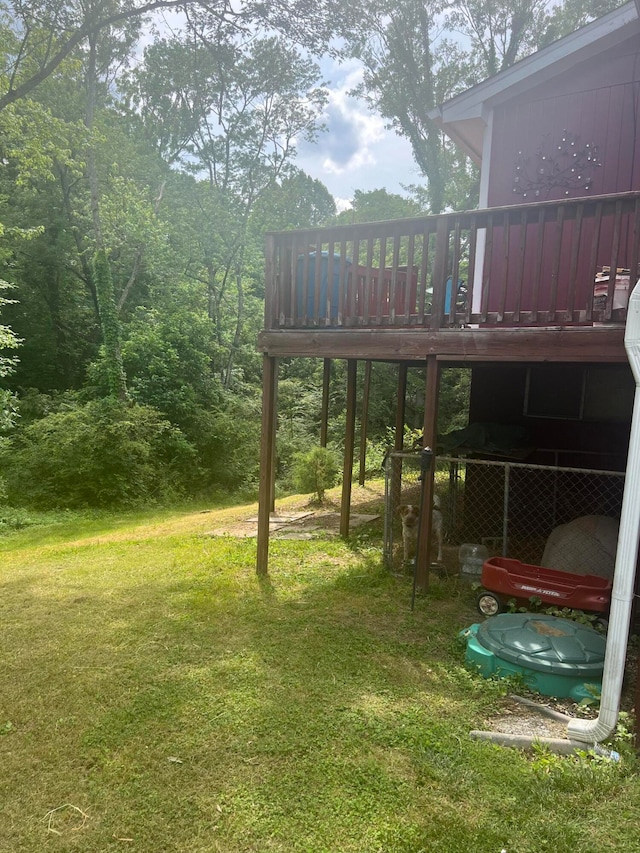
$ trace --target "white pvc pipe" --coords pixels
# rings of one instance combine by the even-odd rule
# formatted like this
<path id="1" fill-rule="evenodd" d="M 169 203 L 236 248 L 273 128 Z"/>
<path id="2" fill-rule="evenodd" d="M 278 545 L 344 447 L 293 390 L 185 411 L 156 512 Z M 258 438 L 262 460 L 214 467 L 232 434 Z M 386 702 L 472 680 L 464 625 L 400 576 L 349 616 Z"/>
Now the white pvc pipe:
<path id="1" fill-rule="evenodd" d="M 599 715 L 595 720 L 574 719 L 567 725 L 568 738 L 596 745 L 614 732 L 618 718 L 627 647 L 635 580 L 635 571 L 640 531 L 640 281 L 630 297 L 625 334 L 625 347 L 634 377 L 636 386 L 624 490 L 610 610 Z"/>
<path id="2" fill-rule="evenodd" d="M 489 741 L 499 745 L 524 750 L 531 750 L 535 745 L 544 746 L 554 753 L 568 755 L 590 748 L 596 754 L 616 762 L 620 760 L 620 755 L 615 751 L 604 749 L 596 744 L 588 748 L 586 744 L 561 738 L 556 738 L 511 734 L 499 732 L 474 730 L 470 732 L 470 738 L 477 740 Z"/>

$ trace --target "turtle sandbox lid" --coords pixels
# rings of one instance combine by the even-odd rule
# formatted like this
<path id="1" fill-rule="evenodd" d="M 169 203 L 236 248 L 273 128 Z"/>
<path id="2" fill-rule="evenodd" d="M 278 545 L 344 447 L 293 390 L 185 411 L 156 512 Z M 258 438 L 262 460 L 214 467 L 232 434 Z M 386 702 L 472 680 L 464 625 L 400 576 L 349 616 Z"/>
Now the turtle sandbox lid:
<path id="1" fill-rule="evenodd" d="M 484 678 L 517 675 L 522 676 L 527 687 L 542 694 L 559 698 L 573 698 L 576 702 L 600 693 L 606 643 L 605 637 L 591 627 L 570 620 L 544 614 L 519 613 L 496 615 L 479 624 L 472 625 L 460 634 L 467 642 L 466 661 L 477 669 Z"/>

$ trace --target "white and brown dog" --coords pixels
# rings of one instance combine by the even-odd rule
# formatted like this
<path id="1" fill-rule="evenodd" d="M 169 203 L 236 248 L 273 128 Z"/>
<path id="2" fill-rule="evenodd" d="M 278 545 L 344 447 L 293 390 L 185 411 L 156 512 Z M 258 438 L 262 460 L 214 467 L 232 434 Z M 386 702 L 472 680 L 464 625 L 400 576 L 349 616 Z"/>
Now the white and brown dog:
<path id="1" fill-rule="evenodd" d="M 416 557 L 416 550 L 420 507 L 412 504 L 403 504 L 398 507 L 398 512 L 401 518 L 402 527 L 403 554 L 405 563 L 411 562 Z M 439 496 L 434 494 L 432 512 L 432 534 L 438 544 L 437 562 L 442 562 L 443 556 L 442 550 L 443 536 L 443 518 Z"/>

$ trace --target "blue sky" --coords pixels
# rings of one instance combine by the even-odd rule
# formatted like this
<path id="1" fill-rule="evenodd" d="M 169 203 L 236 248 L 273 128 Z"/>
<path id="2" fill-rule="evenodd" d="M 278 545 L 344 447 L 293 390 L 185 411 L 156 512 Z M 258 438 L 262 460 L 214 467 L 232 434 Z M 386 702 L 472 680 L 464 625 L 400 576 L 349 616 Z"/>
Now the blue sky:
<path id="1" fill-rule="evenodd" d="M 327 128 L 314 144 L 303 141 L 299 143 L 296 165 L 312 176 L 322 181 L 334 196 L 341 210 L 356 190 L 370 190 L 383 188 L 403 195 L 402 184 L 420 183 L 420 176 L 414 163 L 409 143 L 393 131 L 386 129 L 384 120 L 370 110 L 365 103 L 350 96 L 349 92 L 360 80 L 361 70 L 356 62 L 339 65 L 327 60 L 322 63 L 323 78 L 328 81 L 329 100 L 322 119 Z"/>

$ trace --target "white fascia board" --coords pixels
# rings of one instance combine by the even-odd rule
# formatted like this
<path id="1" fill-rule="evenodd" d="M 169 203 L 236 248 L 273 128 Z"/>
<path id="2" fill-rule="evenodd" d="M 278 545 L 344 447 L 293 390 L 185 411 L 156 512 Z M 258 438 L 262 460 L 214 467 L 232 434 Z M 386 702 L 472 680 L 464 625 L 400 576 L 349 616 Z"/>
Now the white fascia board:
<path id="1" fill-rule="evenodd" d="M 557 75 L 575 64 L 581 52 L 588 56 L 595 44 L 599 52 L 609 49 L 629 36 L 629 25 L 638 23 L 640 16 L 638 9 L 640 0 L 632 1 L 528 57 L 430 111 L 427 115 L 445 130 L 450 123 L 482 118 L 488 103 L 510 98 Z"/>

